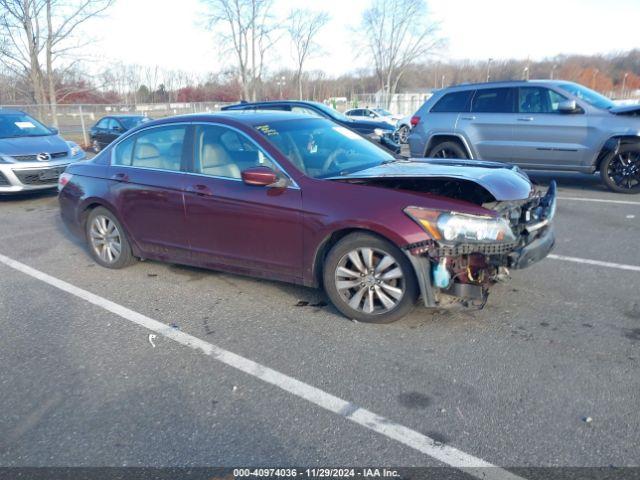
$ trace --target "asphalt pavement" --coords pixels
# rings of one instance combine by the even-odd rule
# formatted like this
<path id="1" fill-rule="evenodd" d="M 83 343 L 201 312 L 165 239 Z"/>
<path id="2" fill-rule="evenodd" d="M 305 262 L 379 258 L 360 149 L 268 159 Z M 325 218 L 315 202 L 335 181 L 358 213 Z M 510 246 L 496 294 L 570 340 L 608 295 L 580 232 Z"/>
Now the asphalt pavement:
<path id="1" fill-rule="evenodd" d="M 205 270 L 147 261 L 117 272 L 95 265 L 82 245 L 61 225 L 55 193 L 0 197 L 0 254 L 50 276 L 50 283 L 0 261 L 0 466 L 437 466 L 446 464 L 437 447 L 508 469 L 535 466 L 631 466 L 640 464 L 640 250 L 640 196 L 618 195 L 604 190 L 594 176 L 538 173 L 532 177 L 542 185 L 557 177 L 560 185 L 554 257 L 512 275 L 511 281 L 495 287 L 484 310 L 431 311 L 419 306 L 407 318 L 386 326 L 350 322 L 331 307 L 322 291 Z M 256 363 L 249 373 L 238 367 L 240 360 L 188 346 L 193 338 Z M 134 314 L 143 315 L 183 334 L 183 341 L 142 326 Z M 353 411 L 336 413 L 316 399 L 328 394 L 345 401 Z M 60 288 L 57 282 L 65 282 L 101 298 L 95 302 Z M 379 420 L 357 422 L 358 412 L 373 412 Z M 393 437 L 401 426 L 412 439 Z M 287 384 L 269 370 L 301 384 Z M 423 437 L 432 442 L 422 449 L 416 447 Z M 134 312 L 119 315 L 120 306 Z"/>

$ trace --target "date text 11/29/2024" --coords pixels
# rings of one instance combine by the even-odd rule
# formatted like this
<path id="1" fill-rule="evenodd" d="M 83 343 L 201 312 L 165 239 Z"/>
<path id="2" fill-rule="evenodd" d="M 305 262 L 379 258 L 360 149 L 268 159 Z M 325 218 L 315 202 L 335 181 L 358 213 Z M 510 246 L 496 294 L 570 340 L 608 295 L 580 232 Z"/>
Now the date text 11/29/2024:
<path id="1" fill-rule="evenodd" d="M 359 477 L 366 478 L 392 478 L 401 476 L 397 470 L 384 468 L 240 468 L 232 470 L 234 478 L 298 478 L 355 478 Z"/>

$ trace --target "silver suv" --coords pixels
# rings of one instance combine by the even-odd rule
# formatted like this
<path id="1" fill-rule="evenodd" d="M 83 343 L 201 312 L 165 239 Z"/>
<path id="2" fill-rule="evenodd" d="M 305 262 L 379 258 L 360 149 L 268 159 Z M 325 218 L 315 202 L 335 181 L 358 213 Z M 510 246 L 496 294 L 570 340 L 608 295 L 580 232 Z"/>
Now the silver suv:
<path id="1" fill-rule="evenodd" d="M 622 107 L 616 105 L 609 99 L 581 85 L 572 82 L 536 80 L 462 85 L 439 90 L 417 111 L 411 121 L 413 128 L 408 139 L 412 157 L 461 158 L 502 161 L 516 164 L 525 169 L 559 170 L 592 173 L 599 171 L 605 184 L 613 191 L 625 193 L 640 193 L 640 105 Z"/>

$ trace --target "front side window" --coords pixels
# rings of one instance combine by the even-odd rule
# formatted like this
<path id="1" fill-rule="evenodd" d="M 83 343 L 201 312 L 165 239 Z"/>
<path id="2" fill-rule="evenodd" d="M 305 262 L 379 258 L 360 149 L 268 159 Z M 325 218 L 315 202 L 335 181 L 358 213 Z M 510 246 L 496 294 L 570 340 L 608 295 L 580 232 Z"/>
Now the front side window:
<path id="1" fill-rule="evenodd" d="M 454 92 L 444 95 L 434 106 L 431 110 L 431 112 L 442 113 L 454 113 L 469 112 L 469 104 L 473 91 L 461 91 L 459 92 Z"/>
<path id="2" fill-rule="evenodd" d="M 117 145 L 114 157 L 114 164 L 119 165 L 174 171 L 180 171 L 183 147 L 187 126 L 168 126 L 149 129 L 136 134 Z"/>
<path id="3" fill-rule="evenodd" d="M 561 102 L 567 100 L 567 98 L 552 90 L 542 87 L 524 87 L 519 88 L 518 103 L 520 113 L 559 113 L 559 106 Z"/>
<path id="4" fill-rule="evenodd" d="M 49 136 L 53 133 L 45 126 L 28 115 L 22 113 L 0 114 L 0 138 L 13 138 L 26 137 Z"/>
<path id="5" fill-rule="evenodd" d="M 246 169 L 259 166 L 265 166 L 277 171 L 276 167 L 258 147 L 243 134 L 227 127 L 216 125 L 198 125 L 195 131 L 195 147 L 194 172 L 217 177 L 236 179 L 241 179 L 241 172 Z"/>
<path id="6" fill-rule="evenodd" d="M 394 161 L 393 156 L 351 130 L 324 119 L 307 119 L 302 121 L 298 120 L 281 120 L 271 123 L 259 124 L 254 127 L 262 136 L 276 147 L 299 170 L 306 175 L 316 178 L 323 178 L 339 176 L 377 166 L 381 164 Z"/>
<path id="7" fill-rule="evenodd" d="M 509 88 L 497 88 L 495 89 L 485 89 L 477 90 L 472 100 L 471 111 L 475 113 L 514 113 L 513 89 Z"/>

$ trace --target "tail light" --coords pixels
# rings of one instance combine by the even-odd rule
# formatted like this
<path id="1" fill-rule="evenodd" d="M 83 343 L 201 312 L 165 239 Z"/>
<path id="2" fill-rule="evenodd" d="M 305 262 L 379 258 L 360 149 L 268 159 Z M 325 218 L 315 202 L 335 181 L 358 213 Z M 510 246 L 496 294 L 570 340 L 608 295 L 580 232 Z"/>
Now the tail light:
<path id="1" fill-rule="evenodd" d="M 417 126 L 420 121 L 420 117 L 418 116 L 412 116 L 411 120 L 410 121 L 411 126 L 413 127 Z"/>
<path id="2" fill-rule="evenodd" d="M 61 191 L 68 182 L 72 179 L 73 175 L 69 173 L 63 172 L 60 176 L 58 180 L 58 191 Z"/>

